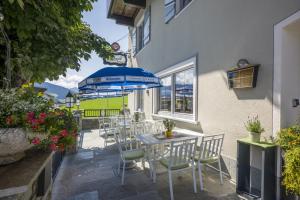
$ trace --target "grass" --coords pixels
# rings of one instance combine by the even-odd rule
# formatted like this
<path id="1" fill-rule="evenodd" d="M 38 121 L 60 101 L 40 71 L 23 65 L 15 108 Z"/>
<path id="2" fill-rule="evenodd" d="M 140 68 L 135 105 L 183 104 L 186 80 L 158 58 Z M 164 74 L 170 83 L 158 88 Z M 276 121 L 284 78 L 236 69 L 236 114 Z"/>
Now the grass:
<path id="1" fill-rule="evenodd" d="M 122 107 L 123 102 L 122 97 L 114 97 L 112 98 L 104 98 L 94 99 L 84 100 L 80 101 L 80 105 L 79 109 L 121 109 Z M 128 97 L 126 96 L 125 95 L 124 100 L 125 104 L 128 104 Z M 73 106 L 73 109 L 77 109 L 77 105 Z"/>

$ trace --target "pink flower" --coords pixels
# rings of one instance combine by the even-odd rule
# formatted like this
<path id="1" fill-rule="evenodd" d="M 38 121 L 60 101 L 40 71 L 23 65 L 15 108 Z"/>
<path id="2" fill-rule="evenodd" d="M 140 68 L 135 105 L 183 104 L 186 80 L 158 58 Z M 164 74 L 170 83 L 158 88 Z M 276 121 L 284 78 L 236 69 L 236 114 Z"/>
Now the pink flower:
<path id="1" fill-rule="evenodd" d="M 41 143 L 40 138 L 36 137 L 32 139 L 31 142 L 32 144 L 37 145 Z"/>
<path id="2" fill-rule="evenodd" d="M 59 136 L 53 136 L 52 135 L 51 140 L 53 143 L 57 143 L 59 139 Z"/>
<path id="3" fill-rule="evenodd" d="M 31 123 L 32 125 L 36 125 L 39 124 L 39 120 L 37 119 L 31 119 Z"/>
<path id="4" fill-rule="evenodd" d="M 50 148 L 52 151 L 56 151 L 57 149 L 57 148 L 56 144 L 52 143 L 51 145 L 50 143 Z"/>
<path id="5" fill-rule="evenodd" d="M 31 122 L 34 118 L 35 115 L 34 112 L 29 112 L 26 114 L 26 118 L 28 122 Z"/>
<path id="6" fill-rule="evenodd" d="M 65 129 L 61 131 L 60 130 L 60 134 L 62 137 L 66 137 L 68 134 L 67 130 Z"/>

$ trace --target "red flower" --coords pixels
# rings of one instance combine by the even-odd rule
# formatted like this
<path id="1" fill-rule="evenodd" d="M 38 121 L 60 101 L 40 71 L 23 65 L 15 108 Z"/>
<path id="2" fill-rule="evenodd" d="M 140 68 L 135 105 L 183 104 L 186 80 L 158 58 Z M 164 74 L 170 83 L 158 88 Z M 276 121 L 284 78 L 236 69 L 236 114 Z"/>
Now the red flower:
<path id="1" fill-rule="evenodd" d="M 34 130 L 40 129 L 39 128 L 39 126 L 35 124 L 30 127 Z"/>
<path id="2" fill-rule="evenodd" d="M 40 138 L 36 137 L 32 139 L 31 142 L 32 144 L 37 145 L 41 143 Z"/>
<path id="3" fill-rule="evenodd" d="M 62 137 L 66 137 L 68 134 L 67 130 L 65 129 L 61 131 L 60 130 L 60 134 Z"/>
<path id="4" fill-rule="evenodd" d="M 39 114 L 39 118 L 41 119 L 45 119 L 47 117 L 46 113 L 43 112 Z"/>
<path id="5" fill-rule="evenodd" d="M 52 151 L 56 151 L 57 149 L 57 148 L 56 144 L 52 143 L 51 145 L 50 143 L 50 148 Z"/>
<path id="6" fill-rule="evenodd" d="M 59 139 L 59 136 L 53 136 L 52 135 L 51 140 L 53 143 L 57 143 Z"/>
<path id="7" fill-rule="evenodd" d="M 6 124 L 8 125 L 12 125 L 13 124 L 13 120 L 12 116 L 8 116 L 6 119 Z"/>

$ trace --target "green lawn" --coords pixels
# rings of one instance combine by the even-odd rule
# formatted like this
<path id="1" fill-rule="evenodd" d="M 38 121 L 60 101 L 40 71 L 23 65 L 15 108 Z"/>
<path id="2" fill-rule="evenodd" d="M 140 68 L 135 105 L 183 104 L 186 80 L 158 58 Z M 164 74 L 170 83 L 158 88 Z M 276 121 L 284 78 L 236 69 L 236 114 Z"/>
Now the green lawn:
<path id="1" fill-rule="evenodd" d="M 121 109 L 122 107 L 122 97 L 115 97 L 113 98 L 104 98 L 85 100 L 81 100 L 80 105 L 80 109 Z M 128 98 L 126 95 L 124 98 L 125 102 L 125 104 L 128 104 Z M 73 109 L 77 109 L 77 108 L 76 104 L 73 108 Z"/>

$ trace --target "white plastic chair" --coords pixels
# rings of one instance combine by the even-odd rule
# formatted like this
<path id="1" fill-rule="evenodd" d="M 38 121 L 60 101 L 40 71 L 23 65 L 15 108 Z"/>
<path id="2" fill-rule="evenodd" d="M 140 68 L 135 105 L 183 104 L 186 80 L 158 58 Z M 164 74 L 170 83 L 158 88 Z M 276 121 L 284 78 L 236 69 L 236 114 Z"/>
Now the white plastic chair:
<path id="1" fill-rule="evenodd" d="M 200 147 L 197 147 L 197 152 L 195 157 L 195 161 L 197 162 L 199 176 L 200 182 L 200 189 L 203 190 L 203 186 L 202 169 L 202 165 L 205 165 L 214 163 L 218 162 L 219 171 L 220 179 L 220 183 L 223 184 L 222 170 L 221 167 L 221 152 L 224 138 L 224 134 L 219 134 L 217 135 L 205 136 L 203 137 L 201 142 Z"/>
<path id="2" fill-rule="evenodd" d="M 197 193 L 197 189 L 195 171 L 195 166 L 194 161 L 196 146 L 198 138 L 194 137 L 196 138 L 170 142 L 171 143 L 170 152 L 168 157 L 165 157 L 161 159 L 160 160 L 161 165 L 168 169 L 169 180 L 170 194 L 171 200 L 174 200 L 173 189 L 172 172 L 177 172 L 189 169 L 192 169 L 193 180 L 194 192 Z"/>
<path id="3" fill-rule="evenodd" d="M 131 162 L 140 160 L 142 161 L 143 169 L 145 169 L 145 164 L 144 166 L 145 158 L 145 154 L 144 150 L 140 147 L 139 143 L 133 138 L 131 134 L 129 138 L 127 134 L 128 130 L 125 131 L 124 128 L 119 128 L 115 130 L 120 134 L 115 134 L 115 139 L 119 149 L 120 155 L 118 166 L 118 174 L 120 174 L 121 165 L 121 161 L 123 162 L 122 171 L 122 175 L 121 184 L 124 185 L 126 163 L 131 163 Z"/>

